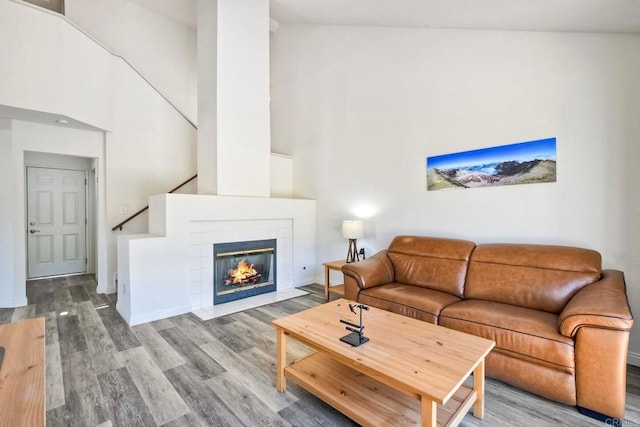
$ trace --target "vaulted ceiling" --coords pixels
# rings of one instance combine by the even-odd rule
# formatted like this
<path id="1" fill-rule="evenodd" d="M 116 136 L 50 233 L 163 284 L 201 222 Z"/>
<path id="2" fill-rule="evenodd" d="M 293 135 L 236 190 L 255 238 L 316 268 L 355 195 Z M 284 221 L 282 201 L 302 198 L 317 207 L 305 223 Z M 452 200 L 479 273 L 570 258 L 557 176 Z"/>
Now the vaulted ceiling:
<path id="1" fill-rule="evenodd" d="M 640 1 L 636 0 L 270 0 L 271 17 L 280 23 L 389 26 L 438 28 L 549 31 L 594 32 L 640 33 Z M 195 29 L 196 24 L 197 0 L 129 0 Z"/>
<path id="2" fill-rule="evenodd" d="M 316 24 L 395 26 L 437 28 L 550 31 L 594 32 L 640 32 L 640 1 L 636 0 L 271 0 L 270 5 L 272 18 L 282 22 Z"/>

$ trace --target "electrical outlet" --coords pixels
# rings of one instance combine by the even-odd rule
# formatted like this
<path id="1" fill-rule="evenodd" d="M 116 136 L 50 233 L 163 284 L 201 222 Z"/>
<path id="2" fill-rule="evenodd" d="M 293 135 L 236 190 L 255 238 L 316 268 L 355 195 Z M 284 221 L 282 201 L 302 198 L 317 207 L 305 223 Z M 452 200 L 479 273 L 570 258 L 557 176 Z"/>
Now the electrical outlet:
<path id="1" fill-rule="evenodd" d="M 128 211 L 128 206 L 126 205 L 120 205 L 120 214 L 122 215 L 126 215 Z"/>

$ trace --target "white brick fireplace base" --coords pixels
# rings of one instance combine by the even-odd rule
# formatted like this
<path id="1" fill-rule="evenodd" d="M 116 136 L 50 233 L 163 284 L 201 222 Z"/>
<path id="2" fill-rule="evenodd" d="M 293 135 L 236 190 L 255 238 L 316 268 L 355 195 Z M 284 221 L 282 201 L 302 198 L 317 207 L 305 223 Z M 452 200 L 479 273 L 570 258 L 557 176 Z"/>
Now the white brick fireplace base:
<path id="1" fill-rule="evenodd" d="M 264 219 L 257 220 L 191 221 L 189 225 L 190 293 L 190 301 L 193 313 L 204 320 L 229 314 L 262 305 L 306 294 L 306 292 L 293 288 L 293 219 Z M 259 240 L 276 239 L 277 259 L 277 291 L 213 306 L 213 244 L 220 243 Z"/>
<path id="2" fill-rule="evenodd" d="M 315 248 L 315 200 L 173 194 L 164 194 L 150 197 L 149 234 L 118 236 L 118 298 L 117 309 L 130 326 L 193 311 L 204 320 L 305 293 L 294 287 L 313 283 L 316 263 Z M 271 239 L 277 239 L 277 291 L 219 305 L 213 306 L 213 243 Z"/>

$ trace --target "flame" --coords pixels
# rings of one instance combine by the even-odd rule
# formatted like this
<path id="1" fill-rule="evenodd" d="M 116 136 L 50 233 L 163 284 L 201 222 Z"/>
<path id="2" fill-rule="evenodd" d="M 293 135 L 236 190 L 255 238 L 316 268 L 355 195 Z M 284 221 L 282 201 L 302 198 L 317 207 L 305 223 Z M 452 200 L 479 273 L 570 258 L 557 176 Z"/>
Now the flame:
<path id="1" fill-rule="evenodd" d="M 230 285 L 242 284 L 250 282 L 255 282 L 261 275 L 254 267 L 254 265 L 246 262 L 245 258 L 238 263 L 237 268 L 229 270 L 227 277 L 225 279 L 225 284 Z"/>

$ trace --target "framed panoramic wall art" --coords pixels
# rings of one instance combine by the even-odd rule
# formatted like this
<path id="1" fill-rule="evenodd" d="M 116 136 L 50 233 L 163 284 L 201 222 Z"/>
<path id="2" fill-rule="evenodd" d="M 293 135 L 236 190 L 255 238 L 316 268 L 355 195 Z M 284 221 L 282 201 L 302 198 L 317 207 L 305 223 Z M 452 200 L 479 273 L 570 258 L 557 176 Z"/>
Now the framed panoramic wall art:
<path id="1" fill-rule="evenodd" d="M 556 182 L 556 138 L 550 138 L 539 140 L 519 143 L 431 157 L 426 158 L 427 184 L 427 191 L 433 191 L 447 189 L 459 189 L 481 187 Z"/>

